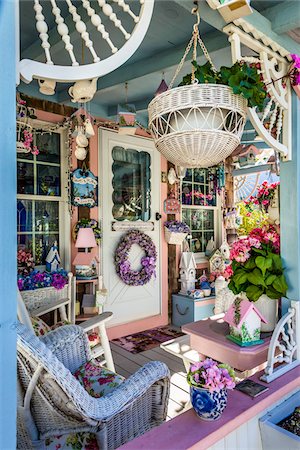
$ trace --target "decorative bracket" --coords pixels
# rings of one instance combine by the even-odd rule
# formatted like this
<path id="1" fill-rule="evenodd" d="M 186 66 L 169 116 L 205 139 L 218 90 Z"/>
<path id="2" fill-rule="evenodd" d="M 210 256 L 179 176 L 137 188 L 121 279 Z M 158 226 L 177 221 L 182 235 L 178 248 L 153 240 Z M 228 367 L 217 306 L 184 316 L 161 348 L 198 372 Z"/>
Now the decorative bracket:
<path id="1" fill-rule="evenodd" d="M 268 354 L 267 366 L 265 370 L 265 374 L 260 379 L 268 383 L 274 380 L 289 371 L 300 365 L 300 301 L 292 301 L 287 313 L 280 319 L 273 333 L 270 343 Z"/>
<path id="2" fill-rule="evenodd" d="M 288 56 L 289 52 L 274 42 L 265 35 L 257 30 L 242 19 L 238 19 L 233 23 L 245 29 L 245 31 L 234 25 L 228 25 L 223 30 L 229 37 L 229 41 L 231 44 L 232 58 L 233 62 L 243 60 L 257 65 L 260 71 L 268 93 L 268 97 L 263 111 L 259 112 L 256 108 L 248 108 L 248 115 L 252 124 L 259 135 L 274 151 L 280 153 L 285 160 L 291 160 L 291 89 L 290 84 L 286 82 L 285 76 L 288 72 L 289 66 Z M 246 55 L 241 54 L 246 51 Z M 253 55 L 249 57 L 249 53 Z"/>

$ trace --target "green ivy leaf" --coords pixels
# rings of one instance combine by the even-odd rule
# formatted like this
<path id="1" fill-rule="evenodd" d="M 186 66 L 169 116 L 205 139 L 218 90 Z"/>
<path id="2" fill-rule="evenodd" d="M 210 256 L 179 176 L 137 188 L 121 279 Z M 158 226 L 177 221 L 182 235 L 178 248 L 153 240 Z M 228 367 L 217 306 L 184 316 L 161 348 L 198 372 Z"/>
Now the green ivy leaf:
<path id="1" fill-rule="evenodd" d="M 264 292 L 263 289 L 262 289 L 257 286 L 251 285 L 246 290 L 246 294 L 249 300 L 254 302 L 258 300 L 258 299 L 263 293 Z"/>
<path id="2" fill-rule="evenodd" d="M 266 270 L 272 267 L 272 258 L 268 257 L 259 256 L 255 258 L 255 262 L 257 266 L 262 272 L 263 276 L 265 276 Z"/>

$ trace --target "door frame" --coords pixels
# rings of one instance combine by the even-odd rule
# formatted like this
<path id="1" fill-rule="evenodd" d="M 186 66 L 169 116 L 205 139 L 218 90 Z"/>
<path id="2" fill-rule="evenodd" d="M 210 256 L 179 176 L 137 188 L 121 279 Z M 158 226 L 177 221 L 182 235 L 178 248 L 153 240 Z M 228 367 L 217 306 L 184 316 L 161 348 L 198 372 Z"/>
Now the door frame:
<path id="1" fill-rule="evenodd" d="M 112 339 L 159 326 L 168 324 L 168 285 L 167 262 L 167 245 L 164 239 L 163 224 L 166 219 L 166 215 L 163 210 L 163 201 L 166 197 L 167 191 L 167 184 L 161 185 L 161 171 L 167 171 L 167 161 L 161 157 L 160 160 L 160 169 L 157 175 L 154 173 L 151 174 L 151 182 L 159 182 L 159 211 L 162 217 L 158 225 L 159 229 L 159 244 L 158 255 L 160 266 L 159 272 L 160 278 L 159 288 L 160 300 L 160 314 L 137 320 L 109 327 L 108 321 L 108 334 L 110 339 Z M 102 208 L 103 202 L 103 162 L 104 154 L 102 146 L 103 138 L 103 132 L 112 133 L 118 132 L 104 127 L 99 127 L 98 132 L 98 163 L 99 185 L 99 195 L 98 220 L 103 225 L 103 216 L 104 212 Z M 138 136 L 134 137 L 149 142 L 149 138 Z M 102 238 L 101 245 L 101 255 L 103 254 L 102 250 L 105 243 Z M 103 258 L 101 258 L 100 266 L 103 273 Z M 126 136 L 125 134 L 124 139 L 126 145 L 126 138 L 132 139 L 133 136 Z"/>

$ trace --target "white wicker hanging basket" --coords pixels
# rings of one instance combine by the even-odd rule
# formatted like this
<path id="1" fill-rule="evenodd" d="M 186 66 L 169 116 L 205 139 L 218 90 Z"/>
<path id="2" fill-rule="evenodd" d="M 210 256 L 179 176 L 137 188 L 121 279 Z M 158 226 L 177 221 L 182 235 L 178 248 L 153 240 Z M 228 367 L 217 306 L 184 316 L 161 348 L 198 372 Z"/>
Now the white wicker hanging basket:
<path id="1" fill-rule="evenodd" d="M 186 237 L 188 233 L 178 232 L 171 231 L 166 227 L 164 227 L 165 235 L 165 239 L 168 244 L 181 245 L 184 240 Z"/>
<path id="2" fill-rule="evenodd" d="M 193 84 L 171 89 L 155 97 L 149 105 L 149 127 L 157 148 L 167 160 L 177 165 L 188 168 L 199 167 L 209 167 L 219 163 L 229 156 L 240 143 L 246 119 L 247 101 L 242 96 L 233 94 L 232 89 L 228 86 L 216 84 Z"/>

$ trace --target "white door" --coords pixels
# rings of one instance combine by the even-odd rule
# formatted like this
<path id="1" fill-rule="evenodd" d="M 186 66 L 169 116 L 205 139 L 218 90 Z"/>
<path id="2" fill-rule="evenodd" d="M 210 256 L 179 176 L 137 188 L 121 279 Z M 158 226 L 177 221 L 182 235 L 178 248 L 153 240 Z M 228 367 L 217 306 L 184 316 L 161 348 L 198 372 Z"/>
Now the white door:
<path id="1" fill-rule="evenodd" d="M 151 140 L 133 136 L 121 135 L 115 132 L 106 130 L 100 130 L 99 142 L 100 142 L 99 168 L 100 180 L 100 220 L 102 224 L 102 243 L 101 250 L 102 272 L 105 286 L 108 290 L 108 300 L 104 309 L 114 312 L 113 320 L 109 322 L 109 326 L 121 324 L 161 314 L 160 259 L 160 222 L 156 220 L 156 213 L 160 211 L 160 155 Z M 114 254 L 120 238 L 132 228 L 136 228 L 150 236 L 156 247 L 157 252 L 156 273 L 147 284 L 140 286 L 129 286 L 122 281 L 116 272 L 114 264 Z M 144 252 L 137 244 L 133 244 L 129 253 L 129 260 L 132 270 L 139 270 Z"/>

